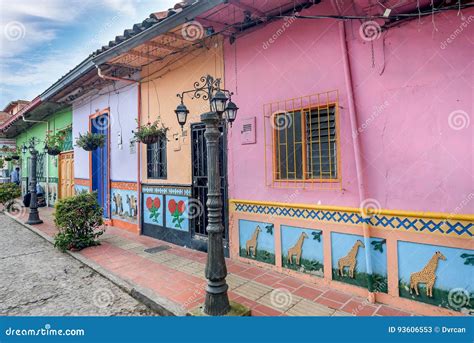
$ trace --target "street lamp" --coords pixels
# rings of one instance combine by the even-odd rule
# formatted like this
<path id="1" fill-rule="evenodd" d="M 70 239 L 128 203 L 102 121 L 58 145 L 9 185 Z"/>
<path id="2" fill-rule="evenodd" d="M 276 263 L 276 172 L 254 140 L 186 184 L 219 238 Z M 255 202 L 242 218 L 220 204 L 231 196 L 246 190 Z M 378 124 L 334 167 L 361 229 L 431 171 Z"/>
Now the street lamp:
<path id="1" fill-rule="evenodd" d="M 38 206 L 37 201 L 37 187 L 36 168 L 37 158 L 38 152 L 35 147 L 38 142 L 38 140 L 33 137 L 29 141 L 27 146 L 24 144 L 22 148 L 22 153 L 25 154 L 28 149 L 31 155 L 30 164 L 30 168 L 29 172 L 30 176 L 29 188 L 30 192 L 30 207 L 29 216 L 26 224 L 33 225 L 40 224 L 44 222 L 39 218 Z"/>
<path id="2" fill-rule="evenodd" d="M 233 93 L 220 88 L 221 80 L 208 75 L 200 78 L 200 82 L 194 82 L 194 89 L 183 92 L 177 95 L 181 100 L 181 104 L 175 110 L 179 124 L 183 127 L 189 112 L 184 104 L 184 95 L 192 92 L 192 99 L 201 98 L 209 101 L 211 111 L 201 114 L 201 121 L 205 123 L 206 130 L 204 134 L 207 146 L 208 198 L 207 202 L 208 214 L 208 225 L 206 229 L 208 233 L 208 250 L 205 274 L 207 280 L 206 295 L 204 307 L 204 313 L 212 316 L 225 315 L 231 310 L 227 292 L 228 286 L 225 279 L 227 274 L 224 254 L 223 235 L 224 229 L 222 218 L 221 178 L 219 168 L 219 139 L 220 135 L 219 124 L 235 120 L 238 108 L 231 102 L 231 108 L 225 106 Z M 227 113 L 223 119 L 223 112 Z"/>

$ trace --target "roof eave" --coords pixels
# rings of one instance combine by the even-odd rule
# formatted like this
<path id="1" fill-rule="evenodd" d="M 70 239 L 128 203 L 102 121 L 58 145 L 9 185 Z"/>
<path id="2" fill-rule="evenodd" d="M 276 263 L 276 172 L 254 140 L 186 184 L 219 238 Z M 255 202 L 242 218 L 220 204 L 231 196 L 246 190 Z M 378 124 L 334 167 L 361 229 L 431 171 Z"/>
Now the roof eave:
<path id="1" fill-rule="evenodd" d="M 100 65 L 107 62 L 148 41 L 159 35 L 163 34 L 178 26 L 183 24 L 208 11 L 215 7 L 228 2 L 228 0 L 200 0 L 200 1 L 165 19 L 159 23 L 120 43 L 93 58 L 93 64 Z"/>

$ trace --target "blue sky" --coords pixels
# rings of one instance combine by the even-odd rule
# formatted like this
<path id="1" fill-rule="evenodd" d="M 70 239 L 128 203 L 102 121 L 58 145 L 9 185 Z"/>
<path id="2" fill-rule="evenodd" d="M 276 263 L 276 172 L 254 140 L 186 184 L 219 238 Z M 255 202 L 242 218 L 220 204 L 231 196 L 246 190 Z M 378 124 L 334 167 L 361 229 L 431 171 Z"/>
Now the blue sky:
<path id="1" fill-rule="evenodd" d="M 0 110 L 10 101 L 19 99 L 30 100 L 41 93 L 63 75 L 83 60 L 92 52 L 123 32 L 124 29 L 132 27 L 134 23 L 141 22 L 153 12 L 158 12 L 172 7 L 178 0 L 15 0 L 0 0 Z"/>

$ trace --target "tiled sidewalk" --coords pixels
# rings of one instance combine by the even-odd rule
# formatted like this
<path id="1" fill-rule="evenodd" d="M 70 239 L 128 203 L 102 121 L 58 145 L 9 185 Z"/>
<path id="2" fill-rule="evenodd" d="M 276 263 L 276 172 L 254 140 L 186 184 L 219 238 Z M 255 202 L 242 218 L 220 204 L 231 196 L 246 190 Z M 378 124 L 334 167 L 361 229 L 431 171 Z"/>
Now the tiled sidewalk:
<path id="1" fill-rule="evenodd" d="M 114 227 L 108 227 L 101 239 L 102 245 L 81 250 L 80 254 L 121 279 L 147 289 L 179 306 L 184 312 L 203 303 L 205 294 L 204 290 L 205 282 L 204 273 L 206 254 L 178 246 L 145 236 L 138 236 Z M 328 288 L 317 286 L 286 275 L 227 259 L 229 292 L 230 299 L 250 307 L 253 316 L 346 316 L 354 315 L 363 316 L 409 316 L 413 314 L 384 305 L 368 303 L 362 298 Z M 52 209 L 40 208 L 40 215 L 44 223 L 34 227 L 51 237 L 56 233 L 52 217 Z M 156 247 L 163 247 L 161 251 L 150 253 L 144 250 Z M 23 223 L 26 218 L 17 218 Z"/>

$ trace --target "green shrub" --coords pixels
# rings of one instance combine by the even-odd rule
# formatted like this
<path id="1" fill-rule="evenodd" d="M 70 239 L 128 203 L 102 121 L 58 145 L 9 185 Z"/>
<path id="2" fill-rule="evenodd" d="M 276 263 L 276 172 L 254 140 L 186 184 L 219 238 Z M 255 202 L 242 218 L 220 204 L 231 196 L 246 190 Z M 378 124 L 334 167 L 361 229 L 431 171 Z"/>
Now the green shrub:
<path id="1" fill-rule="evenodd" d="M 96 193 L 90 193 L 82 192 L 75 196 L 59 200 L 55 206 L 54 220 L 59 232 L 56 234 L 54 246 L 62 251 L 74 249 L 75 250 L 80 250 L 90 246 L 94 246 L 99 245 L 98 237 L 104 233 L 102 216 L 103 211 L 96 199 Z"/>
<path id="2" fill-rule="evenodd" d="M 20 186 L 19 186 L 14 183 L 0 183 L 0 203 L 2 206 L 3 210 L 5 209 L 9 210 L 10 207 L 15 199 L 21 196 L 21 190 Z"/>

